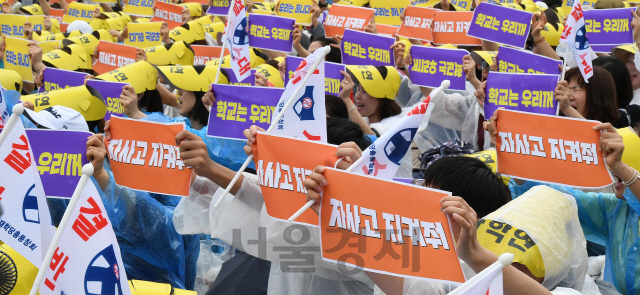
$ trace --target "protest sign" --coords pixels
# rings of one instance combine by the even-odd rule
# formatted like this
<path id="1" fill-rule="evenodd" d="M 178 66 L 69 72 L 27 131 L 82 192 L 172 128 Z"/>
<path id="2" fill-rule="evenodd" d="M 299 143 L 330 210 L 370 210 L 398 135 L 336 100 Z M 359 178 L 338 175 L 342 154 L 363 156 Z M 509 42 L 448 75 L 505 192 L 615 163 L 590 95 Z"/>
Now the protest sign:
<path id="1" fill-rule="evenodd" d="M 169 123 L 165 124 L 114 117 L 110 119 L 111 140 L 105 140 L 112 169 L 116 184 L 138 190 L 155 193 L 188 197 L 192 170 L 184 165 L 180 155 L 179 147 L 175 145 L 175 135 L 184 129 L 184 123 Z"/>
<path id="2" fill-rule="evenodd" d="M 113 116 L 120 117 L 124 117 L 124 108 L 120 101 L 120 96 L 123 90 L 123 86 L 130 84 L 125 83 L 106 81 L 92 79 L 87 81 L 87 85 L 93 88 L 100 93 L 102 97 L 107 108 L 106 116 L 105 114 L 104 119 L 105 121 L 109 120 Z"/>
<path id="3" fill-rule="evenodd" d="M 320 210 L 321 242 L 322 258 L 327 261 L 336 262 L 343 267 L 348 266 L 388 275 L 463 283 L 465 279 L 456 253 L 453 234 L 447 216 L 440 211 L 442 198 L 451 195 L 451 193 L 414 185 L 375 178 L 327 168 L 324 174 L 329 184 L 323 187 L 323 194 Z M 403 197 L 401 202 L 379 192 L 393 192 L 394 196 Z M 348 243 L 355 238 L 359 243 Z M 425 265 L 436 265 L 439 267 L 429 267 Z"/>
<path id="4" fill-rule="evenodd" d="M 558 102 L 554 99 L 554 92 L 560 75 L 534 74 L 504 73 L 496 72 L 490 72 L 487 79 L 486 92 L 486 98 L 484 106 L 485 114 L 485 118 L 490 118 L 494 112 L 499 107 L 533 113 L 552 115 L 556 115 Z"/>
<path id="5" fill-rule="evenodd" d="M 50 18 L 53 19 L 57 20 L 60 27 L 60 31 L 62 32 L 66 32 L 67 27 L 69 23 L 63 21 L 64 15 L 65 15 L 63 10 L 62 9 L 58 9 L 50 8 Z"/>
<path id="6" fill-rule="evenodd" d="M 394 26 L 381 24 L 376 24 L 376 28 L 378 33 L 378 35 L 388 37 L 395 38 L 396 34 L 396 33 L 399 28 L 398 26 Z"/>
<path id="7" fill-rule="evenodd" d="M 610 185 L 614 181 L 606 166 L 605 161 L 599 146 L 600 132 L 592 129 L 600 122 L 564 117 L 534 114 L 509 110 L 498 110 L 499 123 L 497 127 L 498 135 L 496 142 L 497 156 L 498 160 L 497 169 L 501 174 L 523 179 L 587 188 L 596 188 Z"/>
<path id="8" fill-rule="evenodd" d="M 52 51 L 56 49 L 59 49 L 63 47 L 61 43 L 62 42 L 57 40 L 54 40 L 50 41 L 46 41 L 38 42 L 38 44 L 42 49 L 42 53 L 44 54 Z"/>
<path id="9" fill-rule="evenodd" d="M 93 70 L 98 74 L 106 73 L 116 69 L 136 62 L 136 47 L 116 43 L 100 41 L 97 47 L 98 55 L 98 60 L 93 65 Z"/>
<path id="10" fill-rule="evenodd" d="M 341 43 L 342 63 L 350 65 L 363 65 L 386 66 L 395 66 L 394 52 L 390 48 L 395 43 L 395 39 L 378 35 L 346 29 Z"/>
<path id="11" fill-rule="evenodd" d="M 29 57 L 29 48 L 28 44 L 33 41 L 20 39 L 12 37 L 4 37 L 5 44 L 4 61 L 4 68 L 8 70 L 13 70 L 20 74 L 24 82 L 33 82 L 33 78 L 31 66 L 31 61 Z"/>
<path id="12" fill-rule="evenodd" d="M 619 44 L 607 45 L 592 45 L 590 44 L 591 49 L 596 53 L 602 53 L 611 54 L 611 50 L 616 47 L 620 45 Z"/>
<path id="13" fill-rule="evenodd" d="M 498 43 L 518 47 L 524 49 L 531 25 L 532 13 L 524 11 L 493 4 L 482 2 L 475 9 L 472 21 L 467 33 L 470 36 Z"/>
<path id="14" fill-rule="evenodd" d="M 70 198 L 73 194 L 74 190 L 80 179 L 82 166 L 88 162 L 86 155 L 87 150 L 86 145 L 87 140 L 93 133 L 89 132 L 61 130 L 30 129 L 26 130 L 34 155 L 34 159 L 37 159 L 37 165 L 41 180 L 47 197 Z"/>
<path id="15" fill-rule="evenodd" d="M 223 47 L 219 46 L 195 45 L 190 45 L 194 52 L 194 65 L 205 65 L 209 61 L 217 59 L 220 57 L 220 52 Z M 225 48 L 225 55 L 229 54 L 228 48 Z"/>
<path id="16" fill-rule="evenodd" d="M 63 89 L 71 87 L 80 86 L 84 84 L 84 78 L 89 74 L 85 73 L 65 70 L 53 68 L 46 68 L 43 72 L 43 86 L 38 89 L 39 93 Z"/>
<path id="17" fill-rule="evenodd" d="M 268 129 L 271 123 L 271 117 L 284 90 L 280 88 L 266 87 L 253 87 L 212 84 L 212 90 L 216 100 L 215 105 L 210 113 L 208 126 L 213 127 L 207 129 L 207 136 L 242 140 L 246 140 L 243 131 L 252 125 L 256 125 L 264 129 Z"/>
<path id="18" fill-rule="evenodd" d="M 499 72 L 516 73 L 541 74 L 549 74 L 560 75 L 561 73 L 560 67 L 563 61 L 550 58 L 524 50 L 520 50 L 502 46 L 499 50 L 497 59 L 498 63 Z"/>
<path id="19" fill-rule="evenodd" d="M 208 4 L 211 4 L 208 9 L 206 13 L 207 14 L 211 15 L 215 15 L 226 16 L 228 13 L 231 3 L 231 1 L 227 0 L 213 0 Z"/>
<path id="20" fill-rule="evenodd" d="M 467 34 L 473 16 L 473 12 L 436 11 L 432 33 L 433 35 L 433 42 L 438 45 L 448 44 L 468 46 L 474 46 L 481 45 L 481 40 L 477 38 L 469 36 Z"/>
<path id="21" fill-rule="evenodd" d="M 403 37 L 416 39 L 430 42 L 433 41 L 432 28 L 434 18 L 437 10 L 428 8 L 409 6 L 405 11 L 405 18 L 396 34 Z"/>
<path id="22" fill-rule="evenodd" d="M 296 24 L 307 25 L 311 25 L 311 7 L 314 3 L 310 0 L 280 0 L 276 13 L 279 16 L 290 18 L 294 18 Z"/>
<path id="23" fill-rule="evenodd" d="M 293 39 L 292 30 L 296 19 L 269 15 L 257 14 L 252 14 L 249 23 L 250 27 L 249 36 L 249 42 L 252 47 L 285 52 L 292 52 Z"/>
<path id="24" fill-rule="evenodd" d="M 365 26 L 368 25 L 374 16 L 375 11 L 370 8 L 333 4 L 330 9 L 324 24 L 325 32 L 325 36 L 332 37 L 336 35 L 343 35 L 345 29 L 350 29 L 360 31 L 364 31 Z"/>
<path id="25" fill-rule="evenodd" d="M 127 0 L 126 4 L 124 7 L 123 12 L 131 15 L 145 17 L 152 17 L 154 14 L 153 6 L 154 8 L 156 0 Z"/>
<path id="26" fill-rule="evenodd" d="M 339 71 L 346 71 L 345 65 L 336 63 L 329 62 L 325 62 L 325 94 L 333 95 L 338 96 L 340 91 L 340 85 L 345 76 Z M 287 56 L 286 59 L 286 71 L 284 84 L 286 85 L 293 75 L 293 74 L 300 64 L 304 59 L 299 57 Z"/>
<path id="27" fill-rule="evenodd" d="M 7 14 L 3 14 L 2 18 L 0 18 L 1 34 L 3 36 L 10 36 L 18 38 L 23 39 L 25 38 L 24 33 L 24 25 L 27 21 L 27 17 L 23 15 Z"/>
<path id="28" fill-rule="evenodd" d="M 376 25 L 380 24 L 393 25 L 400 25 L 401 23 L 400 15 L 404 12 L 405 8 L 411 5 L 411 0 L 370 0 L 370 6 L 375 9 L 375 19 Z"/>
<path id="29" fill-rule="evenodd" d="M 157 2 L 155 7 L 154 16 L 149 22 L 167 22 L 168 26 L 170 30 L 183 24 L 182 11 L 183 7 L 176 5 L 168 3 L 161 2 Z"/>
<path id="30" fill-rule="evenodd" d="M 27 17 L 27 21 L 32 24 L 33 31 L 45 31 L 44 26 L 44 24 L 45 16 L 41 15 L 33 15 Z"/>
<path id="31" fill-rule="evenodd" d="M 429 87 L 439 87 L 444 80 L 450 80 L 450 85 L 449 89 L 456 90 L 465 90 L 466 75 L 462 67 L 463 57 L 470 53 L 465 50 L 452 49 L 418 46 L 411 46 L 411 54 L 413 59 L 413 63 L 409 69 L 410 75 L 414 84 Z"/>
<path id="32" fill-rule="evenodd" d="M 249 86 L 254 86 L 255 84 L 255 75 L 256 71 L 257 70 L 253 69 L 249 72 L 251 73 L 248 77 L 243 80 L 239 81 L 235 75 L 229 75 L 228 78 L 228 85 Z"/>
<path id="33" fill-rule="evenodd" d="M 256 137 L 256 141 L 252 146 L 253 154 L 256 162 L 257 172 L 267 212 L 271 217 L 282 220 L 287 220 L 306 203 L 306 191 L 302 181 L 319 165 L 334 167 L 340 159 L 335 156 L 337 146 L 318 142 L 314 142 L 303 139 L 297 139 L 259 132 Z M 312 210 L 307 210 L 294 221 L 314 226 L 318 226 L 318 217 Z M 303 157 L 299 156 L 302 151 L 306 155 Z"/>
<path id="34" fill-rule="evenodd" d="M 473 0 L 451 0 L 450 3 L 452 5 L 456 8 L 457 11 L 467 11 L 467 12 L 471 10 L 473 2 L 471 1 Z"/>
<path id="35" fill-rule="evenodd" d="M 63 17 L 62 21 L 69 24 L 76 20 L 82 20 L 88 23 L 90 23 L 93 18 L 94 11 L 98 8 L 98 4 L 84 4 L 76 2 L 71 2 L 67 7 L 67 13 Z"/>
<path id="36" fill-rule="evenodd" d="M 133 23 L 131 22 L 127 24 L 128 32 L 128 36 L 125 40 L 125 45 L 133 46 L 139 48 L 143 48 L 161 45 L 162 43 L 160 35 L 160 27 L 162 26 L 162 22 Z"/>
<path id="37" fill-rule="evenodd" d="M 616 44 L 620 45 L 625 44 L 634 43 L 633 34 L 631 23 L 633 20 L 633 14 L 634 8 L 620 8 L 616 9 L 584 10 L 585 25 L 590 45 L 597 44 Z"/>

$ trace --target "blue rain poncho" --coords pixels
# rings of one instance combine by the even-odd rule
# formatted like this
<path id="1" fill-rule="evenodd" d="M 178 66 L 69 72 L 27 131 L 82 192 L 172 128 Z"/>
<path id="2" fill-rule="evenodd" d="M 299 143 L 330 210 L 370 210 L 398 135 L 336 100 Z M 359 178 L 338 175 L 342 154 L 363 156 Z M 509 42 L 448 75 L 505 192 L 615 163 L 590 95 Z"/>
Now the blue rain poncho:
<path id="1" fill-rule="evenodd" d="M 587 240 L 605 245 L 606 249 L 605 271 L 604 276 L 605 281 L 611 282 L 623 294 L 638 294 L 640 290 L 640 258 L 638 254 L 638 247 L 640 247 L 639 224 L 640 201 L 627 188 L 624 194 L 626 201 L 618 199 L 614 194 L 600 193 L 587 193 L 565 186 L 559 185 L 545 184 L 554 189 L 573 196 L 577 203 L 580 222 Z M 541 183 L 526 181 L 522 186 L 515 185 L 512 180 L 510 187 L 514 198 L 524 193 L 533 187 Z"/>

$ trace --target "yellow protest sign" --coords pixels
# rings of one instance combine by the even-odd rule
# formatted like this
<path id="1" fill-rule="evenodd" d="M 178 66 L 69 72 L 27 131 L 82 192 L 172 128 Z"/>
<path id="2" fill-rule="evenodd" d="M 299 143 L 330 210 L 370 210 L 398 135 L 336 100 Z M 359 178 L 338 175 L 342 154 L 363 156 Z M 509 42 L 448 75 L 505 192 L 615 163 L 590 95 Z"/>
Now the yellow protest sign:
<path id="1" fill-rule="evenodd" d="M 44 31 L 44 24 L 45 16 L 37 15 L 35 16 L 28 16 L 27 19 L 28 22 L 31 23 L 32 27 L 33 27 L 33 31 Z"/>
<path id="2" fill-rule="evenodd" d="M 400 15 L 404 10 L 407 6 L 411 5 L 411 0 L 371 0 L 370 2 L 371 8 L 375 8 L 375 24 L 382 24 L 399 26 L 401 23 Z"/>
<path id="3" fill-rule="evenodd" d="M 90 23 L 93 17 L 94 10 L 99 6 L 96 4 L 84 4 L 76 2 L 71 2 L 68 6 L 67 13 L 63 17 L 62 21 L 66 23 L 71 23 L 76 20 L 82 20 Z"/>
<path id="4" fill-rule="evenodd" d="M 413 1 L 412 4 L 413 6 L 430 8 L 431 7 L 441 2 L 441 0 L 415 0 L 417 1 Z"/>
<path id="5" fill-rule="evenodd" d="M 6 37 L 5 42 L 4 65 L 5 69 L 15 71 L 21 75 L 23 81 L 29 82 L 33 82 L 33 78 L 32 73 L 30 60 L 28 52 L 29 48 L 28 44 L 33 41 L 20 39 L 12 37 Z"/>
<path id="6" fill-rule="evenodd" d="M 451 6 L 452 4 L 456 10 L 457 11 L 470 11 L 471 9 L 472 4 L 472 0 L 451 0 L 450 2 Z"/>
<path id="7" fill-rule="evenodd" d="M 155 0 L 128 0 L 123 10 L 125 14 L 126 13 L 132 15 L 154 17 L 154 12 Z"/>
<path id="8" fill-rule="evenodd" d="M 27 21 L 27 16 L 10 14 L 2 14 L 2 17 L 0 17 L 0 21 L 2 36 L 12 36 L 18 38 L 25 39 L 24 32 L 24 25 Z"/>
<path id="9" fill-rule="evenodd" d="M 292 18 L 296 19 L 296 24 L 311 25 L 311 7 L 313 3 L 311 0 L 281 0 L 278 9 L 275 13 L 279 16 L 285 17 Z"/>
<path id="10" fill-rule="evenodd" d="M 62 47 L 61 45 L 61 41 L 57 40 L 51 40 L 53 41 L 48 41 L 38 42 L 38 45 L 42 48 L 43 54 L 54 50 Z"/>
<path id="11" fill-rule="evenodd" d="M 150 22 L 146 23 L 127 23 L 128 31 L 128 36 L 125 40 L 125 45 L 134 46 L 134 47 L 143 48 L 160 45 L 161 44 L 160 31 L 160 27 L 162 26 L 162 22 Z"/>

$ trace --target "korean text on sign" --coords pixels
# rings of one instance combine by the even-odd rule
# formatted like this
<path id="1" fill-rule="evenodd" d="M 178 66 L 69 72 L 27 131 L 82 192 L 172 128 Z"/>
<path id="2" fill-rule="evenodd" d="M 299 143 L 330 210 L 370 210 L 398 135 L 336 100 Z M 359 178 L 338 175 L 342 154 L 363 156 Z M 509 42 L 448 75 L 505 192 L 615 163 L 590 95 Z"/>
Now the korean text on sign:
<path id="1" fill-rule="evenodd" d="M 293 26 L 296 20 L 292 18 L 287 18 L 269 15 L 262 15 L 256 14 L 251 16 L 249 23 L 249 41 L 252 47 L 288 52 L 292 51 L 293 42 L 292 35 Z"/>
<path id="2" fill-rule="evenodd" d="M 476 9 L 468 32 L 467 34 L 474 37 L 507 45 L 523 48 L 527 39 L 531 23 L 532 13 L 518 10 L 488 3 L 482 2 Z"/>
<path id="3" fill-rule="evenodd" d="M 462 60 L 464 56 L 470 54 L 465 50 L 449 49 L 418 46 L 413 46 L 411 49 L 413 59 L 413 63 L 409 69 L 412 80 L 416 85 L 431 87 L 439 87 L 442 81 L 446 80 L 450 80 L 450 89 L 461 90 L 465 90 L 465 75 L 462 68 Z"/>
<path id="4" fill-rule="evenodd" d="M 498 172 L 519 178 L 579 187 L 590 187 L 594 188 L 610 185 L 613 181 L 604 162 L 604 158 L 599 148 L 600 133 L 592 128 L 600 122 L 561 117 L 534 114 L 508 110 L 499 110 L 498 137 L 496 143 L 498 162 Z"/>
<path id="5" fill-rule="evenodd" d="M 528 51 L 515 49 L 504 46 L 499 48 L 498 59 L 497 57 L 498 62 L 499 72 L 514 73 L 543 74 L 560 74 L 560 69 L 561 61 L 535 54 Z"/>
<path id="6" fill-rule="evenodd" d="M 391 66 L 395 64 L 393 52 L 390 48 L 395 39 L 362 32 L 346 29 L 341 46 L 343 64 L 358 65 Z"/>
<path id="7" fill-rule="evenodd" d="M 585 25 L 588 36 L 588 40 L 590 44 L 598 45 L 615 44 L 625 44 L 634 43 L 631 23 L 633 19 L 633 14 L 634 8 L 621 8 L 617 9 L 612 9 L 592 10 L 584 11 Z"/>
<path id="8" fill-rule="evenodd" d="M 514 74 L 508 73 L 490 72 L 487 80 L 486 93 L 487 95 L 484 108 L 486 118 L 490 118 L 496 109 L 501 107 L 509 109 L 541 114 L 556 115 L 557 111 L 557 102 L 554 98 L 554 92 L 559 76 L 557 75 L 535 74 Z"/>
<path id="9" fill-rule="evenodd" d="M 344 35 L 344 29 L 350 29 L 360 31 L 364 31 L 364 27 L 368 25 L 374 15 L 374 10 L 370 8 L 334 4 L 331 7 L 324 23 L 326 36 Z"/>

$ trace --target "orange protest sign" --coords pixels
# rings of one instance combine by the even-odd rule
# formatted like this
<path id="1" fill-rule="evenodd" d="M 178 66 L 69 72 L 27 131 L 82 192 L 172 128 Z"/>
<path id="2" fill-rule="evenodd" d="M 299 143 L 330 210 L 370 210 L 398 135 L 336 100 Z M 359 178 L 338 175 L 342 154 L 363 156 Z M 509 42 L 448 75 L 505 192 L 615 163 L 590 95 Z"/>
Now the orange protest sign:
<path id="1" fill-rule="evenodd" d="M 473 12 L 469 12 L 441 11 L 437 11 L 435 15 L 433 29 L 433 42 L 438 45 L 448 44 L 472 46 L 481 45 L 481 40 L 475 37 L 467 36 L 467 32 L 473 17 Z"/>
<path id="2" fill-rule="evenodd" d="M 220 58 L 220 55 L 222 48 L 221 46 L 194 45 L 193 45 L 191 47 L 194 51 L 194 65 L 205 65 L 209 61 Z M 230 54 L 228 48 L 225 48 L 225 56 Z"/>
<path id="3" fill-rule="evenodd" d="M 171 123 L 165 124 L 121 118 L 112 116 L 110 121 L 111 141 L 105 140 L 112 169 L 116 184 L 138 190 L 155 193 L 188 197 L 192 169 L 185 166 L 180 156 L 179 147 L 175 146 L 175 135 L 184 129 L 184 123 Z"/>
<path id="4" fill-rule="evenodd" d="M 183 7 L 176 5 L 168 3 L 160 2 L 156 2 L 154 16 L 149 22 L 167 22 L 170 30 L 176 27 L 181 26 L 183 21 L 182 18 L 182 11 Z"/>
<path id="5" fill-rule="evenodd" d="M 603 187 L 611 184 L 613 180 L 605 164 L 604 158 L 599 148 L 600 132 L 593 130 L 592 127 L 600 123 L 596 121 L 584 120 L 499 109 L 498 136 L 496 141 L 497 157 L 497 171 L 503 174 L 518 178 L 567 185 L 576 187 L 593 188 Z"/>
<path id="6" fill-rule="evenodd" d="M 66 30 L 69 24 L 65 22 L 62 21 L 62 20 L 64 16 L 64 11 L 61 9 L 55 9 L 51 8 L 50 11 L 50 18 L 55 19 L 57 20 L 59 25 L 60 25 L 60 31 L 62 32 L 66 32 Z"/>
<path id="7" fill-rule="evenodd" d="M 454 240 L 447 216 L 440 211 L 440 200 L 451 193 L 398 182 L 379 179 L 371 176 L 359 175 L 328 168 L 324 174 L 329 184 L 324 187 L 320 210 L 321 246 L 323 259 L 335 262 L 341 261 L 348 265 L 375 272 L 393 275 L 463 283 L 465 279 L 455 248 Z M 355 240 L 359 243 L 349 243 Z"/>
<path id="8" fill-rule="evenodd" d="M 364 31 L 364 27 L 369 24 L 375 13 L 375 10 L 370 8 L 333 4 L 330 9 L 324 23 L 325 29 L 325 36 L 332 37 L 336 35 L 343 35 L 346 28 L 359 31 Z"/>
<path id="9" fill-rule="evenodd" d="M 389 37 L 394 37 L 395 39 L 396 33 L 399 28 L 398 26 L 387 25 L 381 24 L 376 24 L 376 28 L 378 33 L 378 35 Z"/>
<path id="10" fill-rule="evenodd" d="M 405 18 L 396 34 L 399 36 L 427 41 L 433 41 L 432 30 L 433 21 L 437 10 L 436 9 L 420 7 L 410 6 L 405 9 Z"/>
<path id="11" fill-rule="evenodd" d="M 303 185 L 303 180 L 319 165 L 334 167 L 339 160 L 335 155 L 337 146 L 300 139 L 295 139 L 271 134 L 259 133 L 256 138 L 256 144 L 252 145 L 252 148 L 256 163 L 257 171 L 267 212 L 273 218 L 287 220 L 306 203 L 306 190 Z M 294 221 L 318 226 L 318 216 L 311 210 L 307 210 Z"/>
<path id="12" fill-rule="evenodd" d="M 96 50 L 98 53 L 98 59 L 93 66 L 93 70 L 99 75 L 136 62 L 136 47 L 116 43 L 100 41 Z"/>

